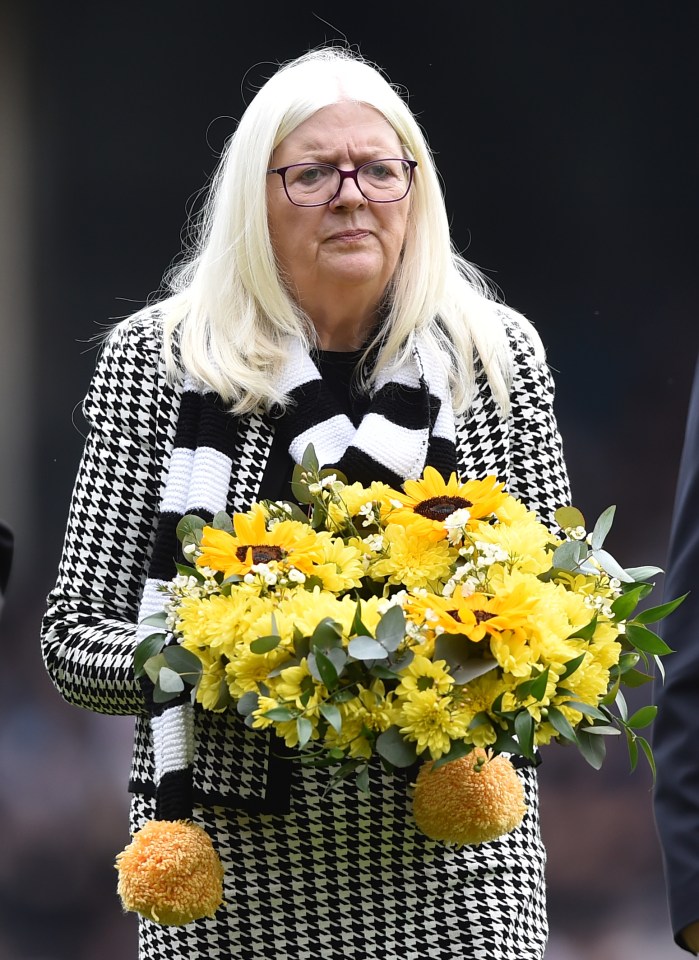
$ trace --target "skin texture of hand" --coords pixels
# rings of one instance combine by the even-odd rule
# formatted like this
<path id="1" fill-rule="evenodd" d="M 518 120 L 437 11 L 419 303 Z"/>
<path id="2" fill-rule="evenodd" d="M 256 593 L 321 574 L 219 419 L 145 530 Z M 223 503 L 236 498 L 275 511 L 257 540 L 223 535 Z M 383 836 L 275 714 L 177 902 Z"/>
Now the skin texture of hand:
<path id="1" fill-rule="evenodd" d="M 690 951 L 694 953 L 695 955 L 699 953 L 699 921 L 696 921 L 683 929 L 681 933 L 682 939 Z"/>

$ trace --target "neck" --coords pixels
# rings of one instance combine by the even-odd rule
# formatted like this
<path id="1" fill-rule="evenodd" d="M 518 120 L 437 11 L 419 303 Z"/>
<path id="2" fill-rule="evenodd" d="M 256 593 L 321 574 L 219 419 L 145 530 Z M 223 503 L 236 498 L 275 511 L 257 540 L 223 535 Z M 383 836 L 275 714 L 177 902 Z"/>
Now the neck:
<path id="1" fill-rule="evenodd" d="M 366 342 L 379 320 L 378 304 L 374 300 L 370 303 L 348 302 L 349 298 L 343 298 L 340 302 L 321 306 L 317 304 L 312 310 L 308 304 L 306 310 L 314 326 L 318 339 L 320 350 L 348 351 L 360 349 Z"/>

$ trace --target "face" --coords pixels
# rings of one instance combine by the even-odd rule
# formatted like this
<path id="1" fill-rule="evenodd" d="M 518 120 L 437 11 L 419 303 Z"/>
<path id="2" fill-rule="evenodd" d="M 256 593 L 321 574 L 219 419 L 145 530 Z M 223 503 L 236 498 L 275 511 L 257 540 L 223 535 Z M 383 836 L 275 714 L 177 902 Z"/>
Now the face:
<path id="1" fill-rule="evenodd" d="M 293 205 L 286 196 L 281 177 L 274 173 L 267 178 L 269 228 L 275 253 L 295 299 L 306 309 L 324 296 L 331 297 L 344 291 L 360 291 L 367 301 L 373 299 L 378 303 L 395 269 L 404 241 L 411 194 L 399 201 L 390 203 L 371 203 L 364 198 L 353 180 L 346 178 L 337 197 L 329 203 L 318 207 L 301 207 Z M 369 160 L 403 157 L 399 137 L 382 115 L 372 107 L 354 102 L 342 102 L 322 109 L 296 128 L 275 149 L 270 166 L 279 167 L 301 162 L 321 162 L 333 164 L 343 169 L 352 169 Z"/>

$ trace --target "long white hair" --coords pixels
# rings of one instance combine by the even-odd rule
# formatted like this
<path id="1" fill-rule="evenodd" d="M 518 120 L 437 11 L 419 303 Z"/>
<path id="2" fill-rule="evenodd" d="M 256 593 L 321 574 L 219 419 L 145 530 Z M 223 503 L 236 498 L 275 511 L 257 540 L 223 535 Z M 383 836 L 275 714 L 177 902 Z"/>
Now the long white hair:
<path id="1" fill-rule="evenodd" d="M 167 296 L 163 303 L 166 364 L 171 377 L 179 373 L 178 364 L 221 396 L 236 414 L 268 409 L 287 400 L 278 387 L 278 373 L 285 359 L 284 340 L 288 335 L 299 339 L 310 349 L 316 345 L 313 325 L 290 295 L 279 274 L 267 224 L 266 174 L 274 148 L 294 129 L 322 108 L 347 99 L 364 103 L 378 110 L 397 133 L 406 156 L 417 161 L 403 251 L 390 285 L 381 324 L 367 350 L 379 349 L 373 375 L 388 364 L 399 366 L 409 355 L 416 333 L 426 336 L 442 349 L 450 368 L 455 410 L 466 410 L 475 392 L 474 351 L 478 354 L 503 415 L 508 409 L 513 364 L 495 293 L 480 271 L 458 254 L 452 241 L 441 186 L 426 138 L 399 90 L 385 78 L 380 68 L 345 47 L 333 45 L 314 49 L 281 66 L 256 92 L 225 148 L 197 222 L 195 240 L 190 249 L 166 277 Z M 521 315 L 539 352 L 543 355 L 541 341 Z"/>

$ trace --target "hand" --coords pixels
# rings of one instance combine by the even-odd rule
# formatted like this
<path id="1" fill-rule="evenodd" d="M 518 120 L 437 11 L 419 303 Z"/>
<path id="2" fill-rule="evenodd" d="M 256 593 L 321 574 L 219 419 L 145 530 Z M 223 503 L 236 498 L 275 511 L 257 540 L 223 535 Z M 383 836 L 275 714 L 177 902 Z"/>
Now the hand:
<path id="1" fill-rule="evenodd" d="M 696 921 L 684 928 L 680 933 L 681 939 L 688 949 L 695 954 L 699 953 L 699 921 Z"/>

